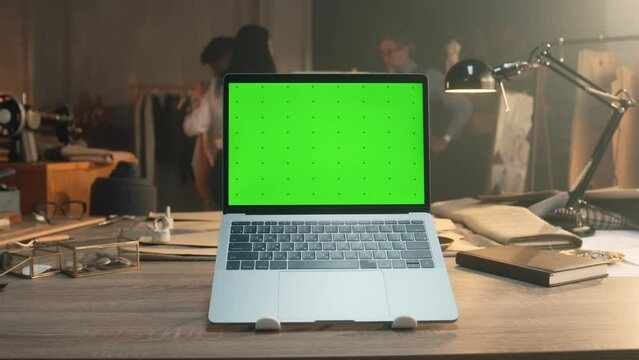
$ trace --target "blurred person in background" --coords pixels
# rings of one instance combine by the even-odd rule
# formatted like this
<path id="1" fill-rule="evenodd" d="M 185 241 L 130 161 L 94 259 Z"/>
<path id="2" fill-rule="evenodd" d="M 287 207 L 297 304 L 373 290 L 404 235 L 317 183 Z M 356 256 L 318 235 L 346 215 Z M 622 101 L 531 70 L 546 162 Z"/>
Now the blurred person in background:
<path id="1" fill-rule="evenodd" d="M 269 32 L 266 28 L 256 25 L 244 25 L 237 33 L 235 39 L 236 39 L 228 69 L 228 73 L 276 73 L 276 68 L 272 53 L 272 44 L 269 36 Z"/>
<path id="2" fill-rule="evenodd" d="M 244 25 L 236 34 L 230 63 L 227 72 L 230 73 L 276 73 L 276 68 L 272 53 L 272 45 L 270 39 L 268 29 L 257 25 Z M 223 204 L 224 187 L 224 156 L 223 151 L 218 151 L 211 173 L 210 180 L 210 187 L 213 199 L 219 204 Z"/>
<path id="3" fill-rule="evenodd" d="M 385 33 L 379 40 L 379 50 L 388 73 L 421 73 L 427 75 L 429 86 L 429 101 L 431 177 L 431 200 L 437 201 L 456 197 L 456 186 L 451 181 L 459 175 L 454 172 L 455 163 L 451 157 L 450 148 L 456 146 L 472 113 L 472 104 L 463 94 L 449 94 L 444 91 L 444 74 L 440 68 L 444 69 L 446 65 L 450 66 L 450 61 L 444 61 L 442 52 L 442 61 L 441 66 L 420 66 L 416 60 L 417 50 L 415 45 L 406 31 L 399 31 Z M 455 42 L 448 52 L 459 52 L 459 44 Z"/>
<path id="4" fill-rule="evenodd" d="M 206 65 L 210 68 L 212 75 L 208 88 L 205 92 L 202 85 L 198 83 L 191 94 L 195 101 L 189 114 L 185 117 L 183 125 L 184 133 L 188 136 L 197 136 L 191 164 L 194 174 L 196 187 L 205 209 L 221 208 L 221 203 L 212 204 L 209 176 L 222 145 L 222 112 L 221 91 L 222 77 L 227 71 L 230 62 L 234 39 L 229 37 L 215 37 L 209 42 L 200 55 L 201 65 Z"/>

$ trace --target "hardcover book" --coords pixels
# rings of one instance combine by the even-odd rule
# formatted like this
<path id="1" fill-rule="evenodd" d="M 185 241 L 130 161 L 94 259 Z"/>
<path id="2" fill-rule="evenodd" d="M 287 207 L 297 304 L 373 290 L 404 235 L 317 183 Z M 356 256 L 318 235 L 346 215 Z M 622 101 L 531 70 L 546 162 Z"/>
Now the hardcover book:
<path id="1" fill-rule="evenodd" d="M 553 251 L 513 245 L 508 245 L 468 251 L 457 252 L 456 262 L 459 266 L 545 286 L 555 286 L 579 281 L 604 277 L 608 276 L 606 262 L 561 254 Z"/>

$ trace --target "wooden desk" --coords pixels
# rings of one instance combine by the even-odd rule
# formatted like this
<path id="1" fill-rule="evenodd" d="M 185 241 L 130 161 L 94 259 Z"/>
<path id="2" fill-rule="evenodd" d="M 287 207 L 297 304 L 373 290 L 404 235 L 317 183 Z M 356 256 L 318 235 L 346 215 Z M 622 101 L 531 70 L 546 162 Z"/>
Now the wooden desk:
<path id="1" fill-rule="evenodd" d="M 329 357 L 463 359 L 627 359 L 639 357 L 639 278 L 610 278 L 553 288 L 545 288 L 456 268 L 451 257 L 447 262 L 461 317 L 456 323 L 423 325 L 416 331 L 394 331 L 377 326 L 325 326 L 318 330 L 298 329 L 275 333 L 257 333 L 235 329 L 224 331 L 208 326 L 207 315 L 213 266 L 213 262 L 145 262 L 140 271 L 92 278 L 73 279 L 60 275 L 38 280 L 27 280 L 4 277 L 11 283 L 0 295 L 0 358 L 179 358 Z"/>
<path id="2" fill-rule="evenodd" d="M 30 216 L 33 206 L 38 203 L 49 202 L 59 203 L 66 200 L 75 200 L 84 201 L 87 205 L 87 214 L 89 214 L 91 186 L 97 177 L 108 177 L 116 164 L 97 165 L 91 162 L 62 162 L 58 163 L 35 163 L 31 164 L 21 163 L 0 163 L 0 169 L 11 167 L 16 170 L 16 175 L 2 180 L 6 183 L 17 186 L 20 191 L 21 201 L 21 214 Z"/>

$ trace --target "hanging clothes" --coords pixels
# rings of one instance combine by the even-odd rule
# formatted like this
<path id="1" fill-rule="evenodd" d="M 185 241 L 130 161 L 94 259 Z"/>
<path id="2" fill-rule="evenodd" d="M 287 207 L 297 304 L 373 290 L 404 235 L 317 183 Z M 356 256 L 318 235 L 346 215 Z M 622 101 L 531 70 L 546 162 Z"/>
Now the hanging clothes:
<path id="1" fill-rule="evenodd" d="M 201 211 L 203 207 L 197 195 L 191 163 L 191 159 L 196 139 L 185 136 L 182 129 L 182 125 L 187 109 L 182 105 L 185 101 L 186 94 L 164 93 L 153 90 L 149 93 L 142 93 L 137 96 L 134 108 L 134 150 L 139 160 L 142 176 L 151 181 L 157 188 L 157 210 L 162 212 L 168 205 L 175 211 Z"/>
<path id="2" fill-rule="evenodd" d="M 155 167 L 155 184 L 158 189 L 158 208 L 163 209 L 168 205 L 175 211 L 190 211 L 203 210 L 202 205 L 197 195 L 191 164 L 191 159 L 196 140 L 183 134 L 182 126 L 187 110 L 179 105 L 183 102 L 183 95 L 169 94 L 156 94 L 149 99 L 153 109 L 153 132 L 155 147 L 154 155 Z"/>
<path id="3" fill-rule="evenodd" d="M 170 94 L 168 95 L 159 95 L 153 97 L 153 103 L 155 143 L 155 160 L 163 162 L 176 162 L 178 165 L 181 182 L 183 184 L 193 179 L 191 164 L 191 158 L 195 144 L 195 139 L 185 136 L 182 130 L 182 125 L 187 110 L 178 106 L 182 101 L 181 96 Z"/>
<path id="4" fill-rule="evenodd" d="M 153 112 L 152 95 L 145 94 L 141 94 L 136 97 L 134 109 L 134 152 L 139 161 L 139 165 L 142 177 L 148 180 L 153 181 L 155 177 L 155 140 L 154 131 Z"/>

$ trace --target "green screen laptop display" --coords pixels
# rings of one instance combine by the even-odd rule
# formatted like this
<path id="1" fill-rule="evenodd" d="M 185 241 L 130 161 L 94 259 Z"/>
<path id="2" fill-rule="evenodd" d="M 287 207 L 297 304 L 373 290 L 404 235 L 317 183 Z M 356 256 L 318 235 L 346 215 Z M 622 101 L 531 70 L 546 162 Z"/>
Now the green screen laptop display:
<path id="1" fill-rule="evenodd" d="M 228 84 L 228 205 L 404 205 L 425 203 L 424 119 L 423 88 L 422 83 L 329 83 L 237 82 Z"/>

